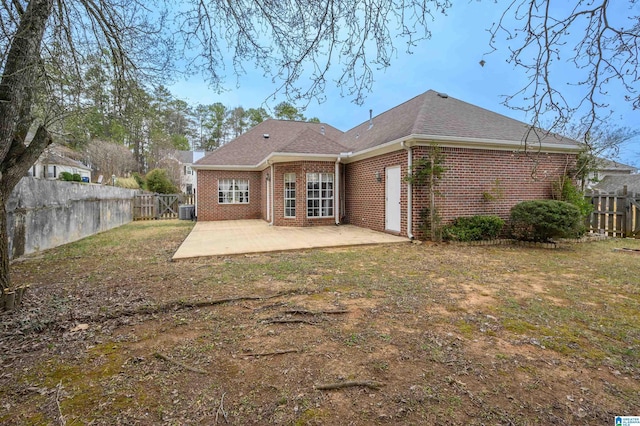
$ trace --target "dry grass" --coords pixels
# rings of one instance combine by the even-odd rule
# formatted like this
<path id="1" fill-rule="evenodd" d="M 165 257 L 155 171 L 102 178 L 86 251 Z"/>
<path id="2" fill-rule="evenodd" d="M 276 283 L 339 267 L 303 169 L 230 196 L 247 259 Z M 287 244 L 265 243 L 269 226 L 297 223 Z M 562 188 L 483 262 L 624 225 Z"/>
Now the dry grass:
<path id="1" fill-rule="evenodd" d="M 13 264 L 13 279 L 32 286 L 23 311 L 0 316 L 0 384 L 0 422 L 4 424 L 60 424 L 62 415 L 67 424 L 225 424 L 225 414 L 230 424 L 558 424 L 593 425 L 612 424 L 615 415 L 637 415 L 640 404 L 640 279 L 640 255 L 612 251 L 617 247 L 640 248 L 639 240 L 618 240 L 572 245 L 556 250 L 509 247 L 467 247 L 424 244 L 324 250 L 169 262 L 172 254 L 190 230 L 191 223 L 174 221 L 134 223 Z M 338 389 L 321 390 L 325 384 Z"/>

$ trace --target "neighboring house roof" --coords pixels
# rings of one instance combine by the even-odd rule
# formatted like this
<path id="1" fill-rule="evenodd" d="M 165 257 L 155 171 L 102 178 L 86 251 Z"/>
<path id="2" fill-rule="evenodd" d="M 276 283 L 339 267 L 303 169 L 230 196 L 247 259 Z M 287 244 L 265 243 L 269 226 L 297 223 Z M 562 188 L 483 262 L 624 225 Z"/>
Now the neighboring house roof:
<path id="1" fill-rule="evenodd" d="M 187 151 L 180 150 L 176 151 L 176 158 L 180 163 L 185 164 L 190 164 L 194 162 L 193 157 L 194 157 L 193 152 L 194 151 Z"/>
<path id="2" fill-rule="evenodd" d="M 327 124 L 277 120 L 269 119 L 257 125 L 242 135 L 196 162 L 195 168 L 239 167 L 244 168 L 265 167 L 269 159 L 285 161 L 297 154 L 342 157 L 350 161 L 399 149 L 399 142 L 447 144 L 451 146 L 469 146 L 487 149 L 523 149 L 525 138 L 530 150 L 541 148 L 548 151 L 577 152 L 580 148 L 579 142 L 542 131 L 532 132 L 527 124 L 430 90 L 343 133 L 339 130 Z"/>
<path id="3" fill-rule="evenodd" d="M 602 192 L 608 193 L 620 191 L 626 186 L 629 193 L 636 193 L 640 194 L 640 174 L 630 174 L 628 175 L 607 175 L 593 187 L 594 190 L 598 190 Z"/>
<path id="4" fill-rule="evenodd" d="M 609 171 L 619 173 L 626 173 L 631 174 L 637 172 L 638 168 L 633 166 L 627 165 L 616 161 L 603 158 L 598 158 L 598 170 L 604 174 Z"/>
<path id="5" fill-rule="evenodd" d="M 42 164 L 53 165 L 58 165 L 81 169 L 89 171 L 92 169 L 80 162 L 67 157 L 61 154 L 57 147 L 50 147 L 42 153 L 38 161 Z M 65 150 L 60 150 L 63 152 Z"/>
<path id="6" fill-rule="evenodd" d="M 342 135 L 341 131 L 327 124 L 268 119 L 252 128 L 232 141 L 215 150 L 196 162 L 196 166 L 255 166 L 264 161 L 271 155 L 275 153 L 320 154 L 338 154 L 347 150 L 336 141 Z"/>
<path id="7" fill-rule="evenodd" d="M 478 142 L 502 141 L 521 144 L 527 138 L 527 145 L 536 146 L 541 142 L 545 144 L 558 145 L 564 144 L 577 145 L 576 141 L 548 133 L 544 131 L 530 132 L 528 124 L 465 102 L 435 91 L 430 90 L 373 118 L 371 122 L 367 121 L 346 132 L 340 142 L 358 152 L 384 143 L 413 135 L 426 139 L 443 140 L 456 140 Z"/>

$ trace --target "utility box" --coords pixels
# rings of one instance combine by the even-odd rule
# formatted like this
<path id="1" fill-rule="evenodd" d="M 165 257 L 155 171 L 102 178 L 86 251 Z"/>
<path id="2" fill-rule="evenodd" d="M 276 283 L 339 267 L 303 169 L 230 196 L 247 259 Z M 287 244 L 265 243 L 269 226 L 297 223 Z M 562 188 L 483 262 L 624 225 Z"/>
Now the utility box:
<path id="1" fill-rule="evenodd" d="M 179 220 L 193 220 L 195 212 L 195 206 L 193 205 L 180 205 L 178 209 L 178 212 Z"/>

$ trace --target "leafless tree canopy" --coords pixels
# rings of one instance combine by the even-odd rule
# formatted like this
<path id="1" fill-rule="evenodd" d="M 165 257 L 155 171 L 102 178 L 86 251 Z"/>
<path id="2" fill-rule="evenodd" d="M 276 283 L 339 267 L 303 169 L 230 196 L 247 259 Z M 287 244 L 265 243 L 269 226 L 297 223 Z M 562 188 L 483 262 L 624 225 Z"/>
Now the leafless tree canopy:
<path id="1" fill-rule="evenodd" d="M 84 148 L 84 159 L 92 168 L 92 172 L 95 177 L 102 175 L 108 179 L 113 175 L 120 177 L 125 176 L 136 168 L 136 162 L 132 152 L 124 146 L 116 143 L 97 140 L 93 140 Z"/>
<path id="2" fill-rule="evenodd" d="M 199 52 L 190 65 L 206 70 L 212 84 L 217 87 L 225 78 L 224 48 L 229 47 L 232 52 L 231 66 L 233 74 L 243 74 L 248 63 L 259 67 L 279 85 L 277 91 L 282 92 L 290 99 L 323 98 L 329 69 L 340 69 L 336 83 L 355 103 L 362 103 L 364 94 L 372 87 L 374 69 L 388 67 L 396 51 L 397 38 L 403 39 L 409 52 L 418 40 L 430 37 L 429 24 L 436 14 L 445 12 L 451 5 L 450 0 L 339 0 L 317 1 L 289 0 L 275 1 L 235 0 L 224 1 L 208 0 L 189 0 L 183 3 L 182 12 L 177 17 L 185 41 L 186 53 L 195 50 Z"/>
<path id="3" fill-rule="evenodd" d="M 528 80 L 526 85 L 505 100 L 506 105 L 528 112 L 534 127 L 540 127 L 540 120 L 554 120 L 551 129 L 562 132 L 570 121 L 580 122 L 583 130 L 580 138 L 588 142 L 591 128 L 604 122 L 609 116 L 616 103 L 628 102 L 636 109 L 640 108 L 638 61 L 640 29 L 640 10 L 637 0 L 580 0 L 576 2 L 554 2 L 550 0 L 514 0 L 509 2 L 500 19 L 491 29 L 491 47 L 498 50 L 502 41 L 506 38 L 510 51 L 509 61 L 518 69 L 525 70 Z M 613 89 L 619 89 L 627 95 L 622 99 L 615 99 L 610 96 Z M 573 80 L 563 81 L 562 76 L 572 69 Z"/>

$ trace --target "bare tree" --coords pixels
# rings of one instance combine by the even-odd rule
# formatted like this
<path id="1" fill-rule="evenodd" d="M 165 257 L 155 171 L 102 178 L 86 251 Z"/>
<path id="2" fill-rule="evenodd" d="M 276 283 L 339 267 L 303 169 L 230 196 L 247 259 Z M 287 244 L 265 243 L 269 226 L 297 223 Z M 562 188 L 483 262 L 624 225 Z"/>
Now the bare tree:
<path id="1" fill-rule="evenodd" d="M 570 173 L 571 177 L 579 182 L 580 188 L 584 193 L 588 181 L 592 181 L 594 176 L 598 177 L 598 172 L 606 162 L 606 159 L 614 159 L 618 156 L 620 148 L 623 144 L 640 135 L 640 131 L 624 127 L 620 127 L 610 124 L 598 124 L 590 126 L 590 129 L 586 130 L 580 125 L 569 125 L 567 135 L 577 139 L 582 138 L 585 142 L 582 150 L 578 156 L 575 168 Z"/>
<path id="2" fill-rule="evenodd" d="M 267 76 L 271 76 L 276 86 L 275 93 L 283 93 L 291 101 L 323 98 L 329 70 L 338 70 L 338 76 L 335 82 L 344 95 L 351 97 L 357 104 L 362 104 L 365 95 L 372 87 L 375 69 L 388 67 L 397 51 L 396 40 L 403 39 L 409 52 L 419 41 L 431 37 L 429 25 L 435 14 L 444 13 L 451 5 L 450 0 L 339 0 L 319 1 L 185 0 L 181 13 L 176 16 L 185 42 L 183 54 L 188 57 L 194 46 L 201 47 L 197 56 L 191 63 L 191 67 L 206 72 L 212 87 L 220 87 L 225 81 L 225 52 L 229 49 L 232 53 L 231 63 L 233 74 L 242 75 L 248 63 L 262 68 Z"/>
<path id="3" fill-rule="evenodd" d="M 67 84 L 62 79 L 68 76 L 48 71 L 62 68 L 75 70 L 75 80 L 79 85 L 83 80 L 82 64 L 89 54 L 100 52 L 107 53 L 116 73 L 124 79 L 128 76 L 162 63 L 157 55 L 166 44 L 157 35 L 162 22 L 162 13 L 152 14 L 143 2 L 135 0 L 121 2 L 117 0 L 96 2 L 92 0 L 63 1 L 43 0 L 14 0 L 0 3 L 0 171 L 0 278 L 2 294 L 0 306 L 12 307 L 14 287 L 10 281 L 6 208 L 5 203 L 15 186 L 52 140 L 51 129 L 55 127 L 56 121 L 65 114 L 65 97 L 58 88 Z M 28 142 L 27 135 L 32 127 L 36 127 L 35 136 Z"/>
<path id="4" fill-rule="evenodd" d="M 85 148 L 85 162 L 91 166 L 92 170 L 92 174 L 97 177 L 101 175 L 109 180 L 111 176 L 122 177 L 135 170 L 137 165 L 133 154 L 127 147 L 118 143 L 98 140 L 92 140 Z"/>
<path id="5" fill-rule="evenodd" d="M 505 105 L 526 112 L 531 121 L 531 129 L 535 131 L 541 127 L 541 121 L 553 123 L 548 130 L 565 133 L 570 122 L 580 122 L 581 132 L 579 138 L 587 143 L 596 139 L 590 137 L 593 127 L 605 124 L 611 113 L 612 104 L 630 103 L 634 109 L 640 108 L 638 61 L 640 34 L 640 3 L 636 0 L 619 1 L 603 0 L 580 0 L 573 2 L 554 2 L 550 0 L 510 0 L 499 21 L 492 26 L 490 43 L 494 50 L 501 50 L 504 36 L 510 52 L 509 62 L 525 72 L 528 78 L 527 84 L 515 93 L 505 98 Z M 613 99 L 610 92 L 616 88 L 624 93 L 624 98 Z M 562 80 L 567 71 L 571 72 L 568 80 Z"/>

